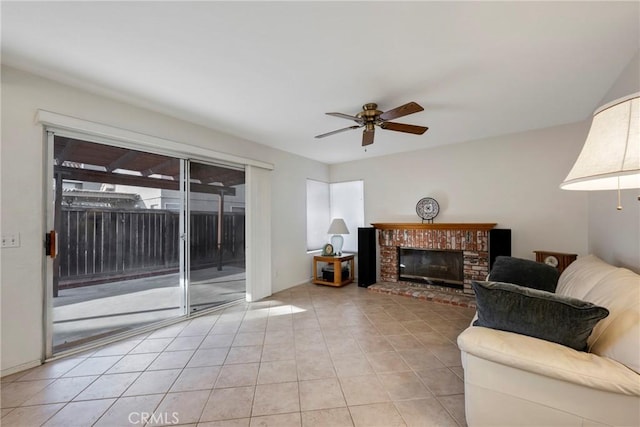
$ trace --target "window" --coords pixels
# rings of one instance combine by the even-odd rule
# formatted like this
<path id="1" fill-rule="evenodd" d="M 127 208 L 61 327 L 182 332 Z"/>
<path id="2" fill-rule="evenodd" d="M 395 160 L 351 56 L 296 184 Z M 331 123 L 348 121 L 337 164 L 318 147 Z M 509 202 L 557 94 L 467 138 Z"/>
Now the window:
<path id="1" fill-rule="evenodd" d="M 351 181 L 330 184 L 314 180 L 307 179 L 307 251 L 313 251 L 318 250 L 331 239 L 327 232 L 332 218 L 343 218 L 350 233 L 344 236 L 344 242 L 343 251 L 350 252 L 357 252 L 357 228 L 364 226 L 364 209 L 363 180 Z"/>

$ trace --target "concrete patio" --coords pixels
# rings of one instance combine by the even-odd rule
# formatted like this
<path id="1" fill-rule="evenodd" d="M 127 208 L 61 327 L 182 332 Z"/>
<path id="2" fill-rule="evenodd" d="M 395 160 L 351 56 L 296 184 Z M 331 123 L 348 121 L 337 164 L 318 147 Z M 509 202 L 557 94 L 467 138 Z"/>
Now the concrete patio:
<path id="1" fill-rule="evenodd" d="M 183 291 L 180 285 L 178 273 L 169 274 L 60 290 L 58 298 L 54 298 L 53 319 L 54 317 L 53 340 L 54 351 L 58 351 L 115 333 L 122 332 L 174 317 L 182 315 Z M 191 276 L 191 312 L 199 311 L 240 299 L 245 299 L 246 277 L 244 269 L 225 265 L 221 272 L 214 268 L 192 271 Z"/>

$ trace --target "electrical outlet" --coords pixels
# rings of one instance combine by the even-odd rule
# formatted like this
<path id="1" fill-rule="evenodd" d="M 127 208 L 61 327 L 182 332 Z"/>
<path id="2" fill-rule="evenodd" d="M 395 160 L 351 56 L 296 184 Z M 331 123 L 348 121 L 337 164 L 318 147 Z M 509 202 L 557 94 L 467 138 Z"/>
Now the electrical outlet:
<path id="1" fill-rule="evenodd" d="M 20 235 L 19 233 L 15 233 L 13 234 L 6 234 L 2 235 L 2 242 L 1 246 L 4 248 L 20 247 Z"/>

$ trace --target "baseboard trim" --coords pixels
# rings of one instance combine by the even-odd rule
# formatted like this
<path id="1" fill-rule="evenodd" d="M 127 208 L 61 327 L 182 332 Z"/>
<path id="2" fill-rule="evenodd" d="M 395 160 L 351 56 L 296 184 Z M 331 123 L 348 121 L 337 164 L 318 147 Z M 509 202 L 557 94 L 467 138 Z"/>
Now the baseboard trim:
<path id="1" fill-rule="evenodd" d="M 38 360 L 28 362 L 9 368 L 5 369 L 1 371 L 0 376 L 4 378 L 5 377 L 11 375 L 42 365 L 42 361 Z"/>

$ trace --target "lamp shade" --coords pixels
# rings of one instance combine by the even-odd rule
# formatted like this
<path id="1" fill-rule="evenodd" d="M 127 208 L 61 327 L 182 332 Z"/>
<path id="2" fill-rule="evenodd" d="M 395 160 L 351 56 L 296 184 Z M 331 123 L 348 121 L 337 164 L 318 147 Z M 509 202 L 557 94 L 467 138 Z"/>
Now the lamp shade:
<path id="1" fill-rule="evenodd" d="M 343 219 L 341 218 L 334 218 L 331 223 L 331 224 L 327 233 L 330 234 L 349 234 L 348 228 L 347 227 Z"/>
<path id="2" fill-rule="evenodd" d="M 581 152 L 573 167 L 560 188 L 567 190 L 612 190 L 619 189 L 640 188 L 640 93 L 635 93 L 612 102 L 598 109 L 594 114 L 590 130 Z"/>

